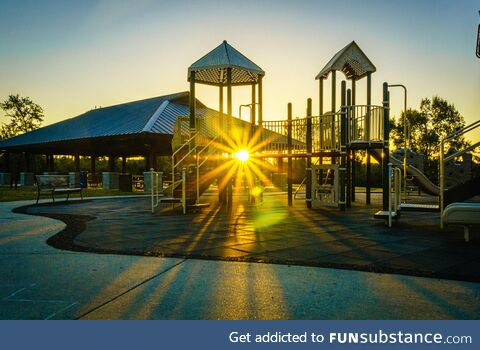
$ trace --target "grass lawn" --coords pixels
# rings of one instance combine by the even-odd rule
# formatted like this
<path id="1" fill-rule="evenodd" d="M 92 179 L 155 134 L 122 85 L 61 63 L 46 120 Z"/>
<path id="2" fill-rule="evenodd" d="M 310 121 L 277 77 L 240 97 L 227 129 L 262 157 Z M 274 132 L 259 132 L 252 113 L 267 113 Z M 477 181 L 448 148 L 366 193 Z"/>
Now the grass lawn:
<path id="1" fill-rule="evenodd" d="M 28 200 L 36 200 L 37 192 L 36 187 L 19 187 L 16 189 L 12 189 L 8 187 L 0 187 L 0 202 L 5 201 Z M 89 197 L 104 196 L 127 195 L 141 195 L 146 194 L 142 191 L 126 192 L 122 192 L 118 190 L 109 190 L 90 188 L 82 190 L 84 198 Z M 55 197 L 56 200 L 64 200 L 66 196 L 57 194 Z M 47 199 L 52 197 L 45 193 L 41 195 L 40 199 Z M 76 198 L 80 197 L 79 193 L 72 193 L 69 198 Z"/>

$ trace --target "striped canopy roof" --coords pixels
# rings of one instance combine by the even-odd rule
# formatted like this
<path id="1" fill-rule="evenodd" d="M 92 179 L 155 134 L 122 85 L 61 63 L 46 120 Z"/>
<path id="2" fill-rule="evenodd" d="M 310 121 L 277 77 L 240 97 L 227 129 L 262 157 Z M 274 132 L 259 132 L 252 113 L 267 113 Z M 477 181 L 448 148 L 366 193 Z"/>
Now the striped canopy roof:
<path id="1" fill-rule="evenodd" d="M 188 79 L 190 82 L 190 72 L 195 71 L 195 81 L 200 83 L 212 85 L 226 85 L 227 81 L 227 68 L 232 68 L 232 85 L 248 85 L 257 83 L 260 76 L 264 76 L 265 72 L 257 65 L 225 41 L 220 45 L 198 60 L 189 67 L 188 72 Z"/>

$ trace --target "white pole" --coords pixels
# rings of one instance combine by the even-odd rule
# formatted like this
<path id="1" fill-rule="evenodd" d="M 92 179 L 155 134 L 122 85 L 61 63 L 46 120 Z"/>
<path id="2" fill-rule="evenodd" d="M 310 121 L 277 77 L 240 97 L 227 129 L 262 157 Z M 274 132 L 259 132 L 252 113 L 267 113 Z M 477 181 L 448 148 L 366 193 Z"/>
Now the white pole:
<path id="1" fill-rule="evenodd" d="M 185 166 L 182 170 L 182 200 L 183 214 L 186 214 L 186 171 Z"/>
<path id="2" fill-rule="evenodd" d="M 150 175 L 151 199 L 151 210 L 153 214 L 154 212 L 154 179 L 153 180 L 154 172 L 152 167 L 150 170 Z"/>

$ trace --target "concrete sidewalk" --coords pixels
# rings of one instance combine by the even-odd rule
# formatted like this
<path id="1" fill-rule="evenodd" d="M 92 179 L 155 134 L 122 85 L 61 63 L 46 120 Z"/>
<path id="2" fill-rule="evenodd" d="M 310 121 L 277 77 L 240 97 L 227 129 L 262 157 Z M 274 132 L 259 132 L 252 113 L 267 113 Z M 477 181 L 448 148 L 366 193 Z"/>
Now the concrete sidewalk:
<path id="1" fill-rule="evenodd" d="M 76 318 L 97 319 L 396 319 L 474 319 L 480 316 L 480 284 L 414 277 L 312 267 L 233 262 L 84 253 L 57 250 L 45 244 L 46 239 L 64 228 L 64 224 L 48 218 L 10 213 L 13 208 L 32 203 L 10 202 L 0 204 L 0 319 L 72 319 Z"/>

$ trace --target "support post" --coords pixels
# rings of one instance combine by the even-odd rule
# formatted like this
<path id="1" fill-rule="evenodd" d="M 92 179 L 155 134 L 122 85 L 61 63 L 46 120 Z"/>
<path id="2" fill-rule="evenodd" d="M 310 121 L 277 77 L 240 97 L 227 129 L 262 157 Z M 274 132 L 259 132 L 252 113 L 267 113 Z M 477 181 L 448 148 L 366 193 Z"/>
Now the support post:
<path id="1" fill-rule="evenodd" d="M 263 99 L 262 82 L 263 78 L 262 76 L 258 76 L 258 123 L 261 127 L 263 120 Z"/>
<path id="2" fill-rule="evenodd" d="M 306 177 L 306 204 L 307 208 L 312 208 L 312 101 L 310 97 L 307 101 L 307 107 L 306 130 L 306 143 L 307 161 L 306 168 L 307 172 Z"/>
<path id="3" fill-rule="evenodd" d="M 227 130 L 231 130 L 232 126 L 232 68 L 227 68 L 227 120 L 228 118 Z M 229 179 L 227 183 L 227 203 L 228 207 L 232 208 L 233 192 L 232 194 L 233 188 L 233 183 L 232 179 Z M 232 155 L 229 156 L 232 157 Z"/>
<path id="4" fill-rule="evenodd" d="M 126 156 L 122 156 L 122 174 L 125 174 L 126 172 L 126 168 L 127 158 Z"/>
<path id="5" fill-rule="evenodd" d="M 339 180 L 340 185 L 339 202 L 339 206 L 341 211 L 346 211 L 346 184 L 347 180 L 346 178 L 347 156 L 348 151 L 346 133 L 346 115 L 347 111 L 346 106 L 346 81 L 342 79 L 341 86 L 341 104 L 340 127 L 340 151 L 341 157 L 340 157 Z"/>
<path id="6" fill-rule="evenodd" d="M 75 172 L 79 173 L 80 171 L 80 159 L 79 154 L 75 154 L 74 157 L 75 168 Z"/>
<path id="7" fill-rule="evenodd" d="M 91 156 L 90 159 L 91 165 L 90 163 L 91 172 L 94 173 L 96 172 L 96 158 L 95 156 Z"/>
<path id="8" fill-rule="evenodd" d="M 388 165 L 390 161 L 389 156 L 389 135 L 390 131 L 389 112 L 389 96 L 388 85 L 385 81 L 383 84 L 383 113 L 384 133 L 383 150 L 384 156 L 382 160 L 382 168 L 383 206 L 383 210 L 385 211 L 389 210 L 389 205 L 390 189 L 388 186 L 388 182 L 389 172 Z"/>
<path id="9" fill-rule="evenodd" d="M 292 104 L 288 102 L 287 113 L 288 117 L 287 122 L 287 139 L 288 161 L 287 187 L 288 195 L 288 206 L 292 206 L 293 202 L 293 170 L 292 147 Z"/>
<path id="10" fill-rule="evenodd" d="M 24 156 L 25 160 L 25 171 L 27 172 L 31 172 L 31 158 L 32 158 L 30 153 L 26 152 L 25 152 Z"/>
<path id="11" fill-rule="evenodd" d="M 9 151 L 8 153 L 7 151 L 4 155 L 5 168 L 5 172 L 8 173 L 10 173 L 11 169 L 11 159 Z"/>
<path id="12" fill-rule="evenodd" d="M 252 84 L 251 101 L 251 107 L 250 120 L 251 126 L 254 126 L 256 122 L 256 88 L 255 84 L 256 83 Z"/>
<path id="13" fill-rule="evenodd" d="M 335 125 L 336 102 L 336 71 L 332 71 L 332 82 L 331 95 L 332 93 L 331 100 L 331 105 L 332 113 L 331 122 L 332 122 L 331 126 L 331 130 L 332 150 L 336 149 L 335 148 L 335 138 L 336 134 Z M 336 163 L 335 162 L 335 158 L 333 156 L 332 158 L 332 164 Z"/>
<path id="14" fill-rule="evenodd" d="M 49 172 L 55 172 L 55 159 L 53 154 L 50 154 L 50 163 Z"/>
<path id="15" fill-rule="evenodd" d="M 352 157 L 351 161 L 352 165 L 351 172 L 351 201 L 355 202 L 355 185 L 356 167 L 355 152 L 353 149 L 351 152 L 351 157 Z M 352 78 L 351 89 L 351 105 L 354 106 L 356 105 L 356 78 L 354 77 Z M 351 128 L 355 128 L 356 123 L 355 120 L 355 107 L 352 107 L 351 116 L 352 119 L 350 125 Z M 351 129 L 351 134 L 355 134 L 355 129 Z"/>
<path id="16" fill-rule="evenodd" d="M 352 176 L 351 178 L 352 173 L 351 168 L 352 170 L 352 150 L 347 146 L 346 163 L 346 207 L 351 209 L 351 190 Z M 345 109 L 346 113 L 346 124 L 345 129 L 348 140 L 350 133 L 350 129 L 351 125 L 350 120 L 352 111 L 351 104 L 351 89 L 348 89 L 347 92 L 347 102 L 346 100 L 347 108 Z M 343 95 L 343 90 L 342 92 Z M 342 88 L 343 89 L 343 85 Z"/>
<path id="17" fill-rule="evenodd" d="M 370 151 L 368 148 L 366 151 L 366 199 L 366 204 L 369 205 L 371 204 L 371 158 Z"/>
<path id="18" fill-rule="evenodd" d="M 365 136 L 366 140 L 364 141 L 369 141 L 370 139 L 370 116 L 371 96 L 371 72 L 367 72 L 367 111 L 365 121 Z"/>
<path id="19" fill-rule="evenodd" d="M 112 155 L 111 154 L 108 158 L 108 164 L 109 172 L 115 172 L 115 157 Z"/>
<path id="20" fill-rule="evenodd" d="M 324 103 L 324 87 L 323 89 L 324 78 L 320 76 L 319 83 L 319 116 L 320 120 L 319 121 L 319 133 L 320 150 L 321 152 L 324 148 L 324 134 L 323 125 Z M 323 164 L 323 157 L 320 156 L 320 164 Z"/>
<path id="21" fill-rule="evenodd" d="M 219 87 L 219 122 L 220 134 L 222 138 L 222 140 L 225 136 L 224 114 L 224 87 L 222 83 Z M 219 194 L 219 203 L 225 203 L 225 193 L 226 195 L 225 189 L 220 189 L 220 187 L 218 188 Z M 220 184 L 223 177 L 223 173 L 220 173 L 217 179 L 217 184 Z M 220 163 L 222 160 L 217 161 Z"/>
<path id="22" fill-rule="evenodd" d="M 195 71 L 191 71 L 190 74 L 190 92 L 189 96 L 190 98 L 189 103 L 190 111 L 189 120 L 190 138 L 192 138 L 196 131 L 196 108 L 195 87 Z M 190 144 L 190 149 L 193 149 L 195 146 L 195 140 L 192 140 Z"/>

